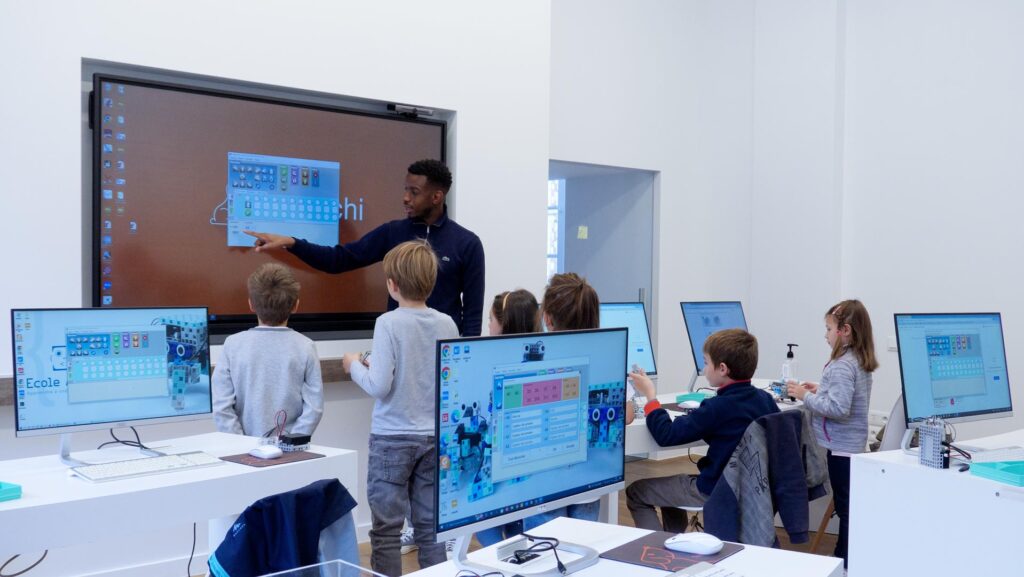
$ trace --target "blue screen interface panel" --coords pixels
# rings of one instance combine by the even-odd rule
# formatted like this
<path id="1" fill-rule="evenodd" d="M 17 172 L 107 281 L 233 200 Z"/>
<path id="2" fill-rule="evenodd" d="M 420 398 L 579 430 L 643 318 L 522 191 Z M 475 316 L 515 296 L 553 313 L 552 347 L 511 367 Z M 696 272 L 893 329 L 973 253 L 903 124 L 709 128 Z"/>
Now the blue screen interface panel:
<path id="1" fill-rule="evenodd" d="M 207 331 L 207 308 L 159 308 L 155 309 L 61 309 L 12 311 L 17 431 L 43 433 L 50 429 L 79 428 L 105 428 L 99 425 L 209 413 L 212 409 L 209 370 L 209 351 Z"/>
<path id="2" fill-rule="evenodd" d="M 922 421 L 934 416 L 950 419 L 1012 411 L 1010 391 L 1000 315 L 996 313 L 978 314 L 895 314 L 902 384 L 908 422 Z"/>
<path id="3" fill-rule="evenodd" d="M 657 369 L 644 306 L 642 302 L 632 302 L 628 303 L 600 303 L 600 327 L 605 328 L 625 327 L 628 329 L 629 345 L 627 357 L 627 369 L 631 370 L 633 366 L 639 366 L 649 375 L 657 375 Z"/>
<path id="4" fill-rule="evenodd" d="M 719 302 L 684 302 L 680 303 L 697 371 L 702 374 L 704 370 L 703 349 L 704 343 L 710 335 L 721 330 L 735 328 L 747 330 L 745 319 L 741 303 L 737 301 L 721 301 Z"/>
<path id="5" fill-rule="evenodd" d="M 446 531 L 623 481 L 626 333 L 624 328 L 440 341 L 438 349 L 438 531 Z"/>
<path id="6" fill-rule="evenodd" d="M 362 211 L 362 205 L 346 200 L 340 205 L 340 164 L 336 162 L 235 152 L 229 152 L 227 162 L 226 202 L 227 206 L 227 246 L 252 247 L 254 239 L 242 231 L 249 230 L 279 234 L 305 239 L 316 244 L 332 246 L 338 244 L 338 226 L 342 211 Z M 362 214 L 354 214 L 349 219 L 362 220 Z"/>

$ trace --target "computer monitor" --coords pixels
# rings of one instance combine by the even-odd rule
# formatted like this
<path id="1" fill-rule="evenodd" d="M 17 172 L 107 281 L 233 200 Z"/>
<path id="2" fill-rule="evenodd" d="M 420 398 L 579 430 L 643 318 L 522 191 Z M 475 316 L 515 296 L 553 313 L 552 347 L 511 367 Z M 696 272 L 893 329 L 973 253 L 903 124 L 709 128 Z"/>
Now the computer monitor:
<path id="1" fill-rule="evenodd" d="M 657 368 L 644 306 L 643 302 L 600 303 L 600 328 L 611 328 L 624 327 L 628 328 L 629 347 L 627 353 L 627 368 L 631 369 L 635 365 L 640 367 L 649 375 L 657 375 Z"/>
<path id="2" fill-rule="evenodd" d="M 602 329 L 445 340 L 437 342 L 437 376 L 436 429 L 438 464 L 435 480 L 435 528 L 439 541 L 457 537 L 456 563 L 468 568 L 475 567 L 464 558 L 470 535 L 475 532 L 570 504 L 594 499 L 624 487 L 624 456 L 627 328 Z M 596 552 L 563 543 L 559 548 L 575 552 L 588 551 L 570 567 L 570 571 L 596 561 Z"/>
<path id="3" fill-rule="evenodd" d="M 184 308 L 58 309 L 15 309 L 11 310 L 15 397 L 15 432 L 18 437 L 53 434 L 206 418 L 212 413 L 209 354 L 206 307 Z M 69 459 L 66 435 L 62 442 L 62 458 Z"/>
<path id="4" fill-rule="evenodd" d="M 951 422 L 962 422 L 1012 416 L 1012 407 L 1000 313 L 935 313 L 931 314 L 895 314 L 895 320 L 906 426 L 911 429 L 932 416 Z"/>
<path id="5" fill-rule="evenodd" d="M 684 302 L 680 303 L 689 339 L 697 373 L 703 375 L 704 368 L 703 349 L 704 343 L 710 335 L 721 330 L 733 328 L 747 329 L 741 302 L 737 301 L 716 301 L 714 302 Z"/>

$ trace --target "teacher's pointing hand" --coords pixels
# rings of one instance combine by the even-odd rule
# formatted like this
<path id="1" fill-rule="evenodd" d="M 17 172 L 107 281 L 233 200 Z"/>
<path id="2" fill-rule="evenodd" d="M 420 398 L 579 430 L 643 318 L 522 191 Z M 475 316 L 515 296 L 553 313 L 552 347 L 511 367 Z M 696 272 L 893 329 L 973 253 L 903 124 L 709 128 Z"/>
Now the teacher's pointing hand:
<path id="1" fill-rule="evenodd" d="M 287 249 L 293 246 L 296 242 L 294 238 L 289 236 L 245 230 L 244 233 L 256 238 L 254 244 L 256 252 L 262 252 L 268 250 L 283 248 Z"/>

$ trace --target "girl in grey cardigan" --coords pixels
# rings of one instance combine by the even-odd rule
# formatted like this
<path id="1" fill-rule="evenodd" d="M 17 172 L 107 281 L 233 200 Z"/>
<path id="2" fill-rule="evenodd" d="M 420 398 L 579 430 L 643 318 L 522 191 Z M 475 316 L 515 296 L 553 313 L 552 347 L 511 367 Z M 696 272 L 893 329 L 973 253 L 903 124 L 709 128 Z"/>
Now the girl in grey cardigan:
<path id="1" fill-rule="evenodd" d="M 859 300 L 846 300 L 830 308 L 825 316 L 826 339 L 832 350 L 830 360 L 824 369 L 820 383 L 790 381 L 787 385 L 789 395 L 802 400 L 812 416 L 813 429 L 819 444 L 828 450 L 828 467 L 836 513 L 840 519 L 840 529 L 834 555 L 843 558 L 846 567 L 849 519 L 850 467 L 849 455 L 864 452 L 868 434 L 868 410 L 872 381 L 871 373 L 878 367 L 874 349 L 871 322 L 865 307 Z"/>

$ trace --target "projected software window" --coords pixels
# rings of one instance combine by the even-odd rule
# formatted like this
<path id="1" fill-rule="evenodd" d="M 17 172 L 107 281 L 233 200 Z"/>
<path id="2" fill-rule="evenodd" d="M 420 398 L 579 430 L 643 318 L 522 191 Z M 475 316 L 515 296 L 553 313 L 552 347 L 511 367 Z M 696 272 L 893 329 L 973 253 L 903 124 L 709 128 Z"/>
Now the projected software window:
<path id="1" fill-rule="evenodd" d="M 336 162 L 235 152 L 229 152 L 227 162 L 226 202 L 227 218 L 227 246 L 251 247 L 254 239 L 242 231 L 249 230 L 279 234 L 306 239 L 315 244 L 334 245 L 338 243 L 338 221 L 343 217 L 349 220 L 362 220 L 362 204 L 345 199 L 341 205 L 340 192 L 340 164 Z"/>
<path id="2" fill-rule="evenodd" d="M 66 342 L 68 403 L 75 403 L 120 400 L 135 398 L 168 396 L 167 341 L 164 325 L 146 325 L 142 326 L 75 329 L 67 333 Z"/>
<path id="3" fill-rule="evenodd" d="M 496 425 L 495 439 L 492 456 L 492 478 L 495 482 L 531 474 L 548 469 L 586 461 L 588 448 L 586 422 L 588 399 L 581 391 L 581 385 L 588 361 L 585 357 L 526 363 L 496 368 L 494 374 Z"/>

